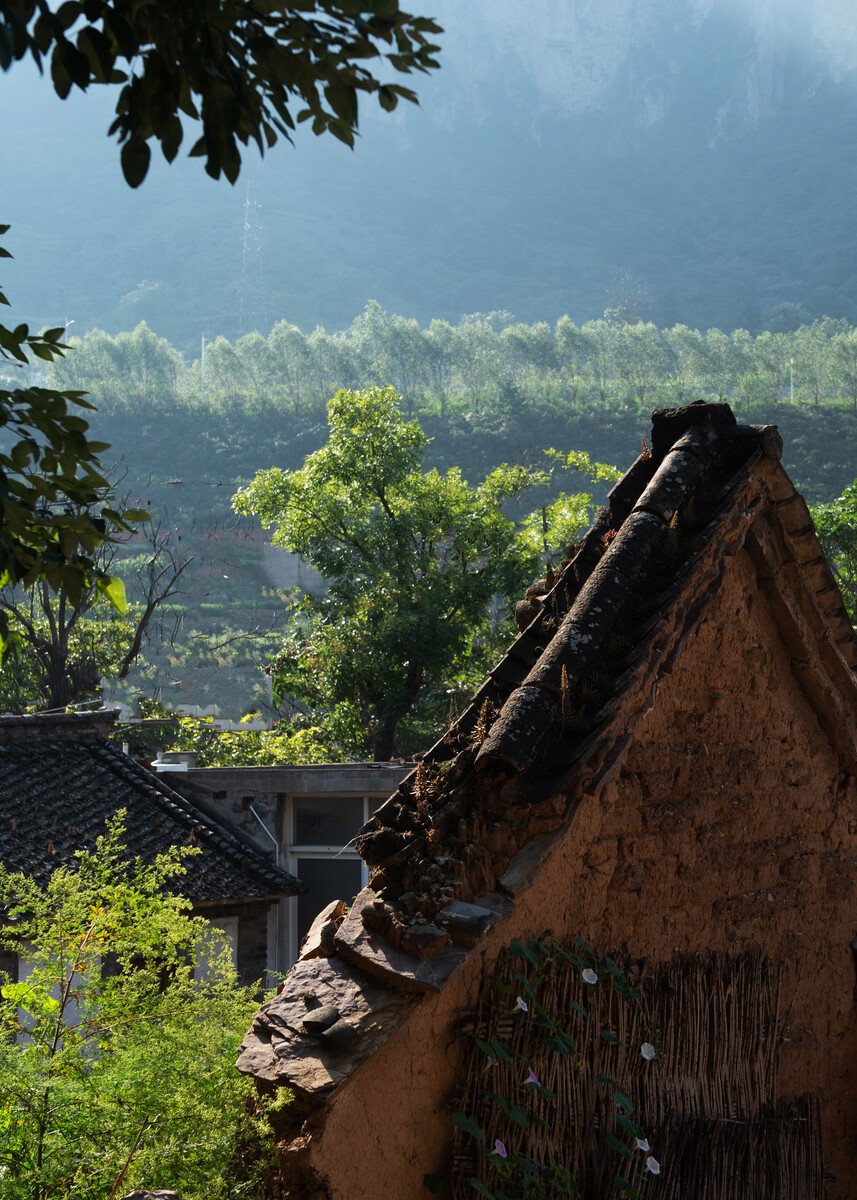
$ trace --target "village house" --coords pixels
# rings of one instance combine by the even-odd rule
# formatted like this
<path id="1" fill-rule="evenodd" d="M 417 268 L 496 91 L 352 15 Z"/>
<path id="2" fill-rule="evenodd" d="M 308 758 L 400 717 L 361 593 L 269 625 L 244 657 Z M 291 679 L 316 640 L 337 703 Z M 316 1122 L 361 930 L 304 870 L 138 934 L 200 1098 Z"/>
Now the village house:
<path id="1" fill-rule="evenodd" d="M 196 912 L 228 935 L 240 978 L 249 983 L 260 980 L 280 966 L 277 956 L 282 897 L 297 897 L 304 889 L 299 879 L 275 863 L 273 855 L 259 847 L 215 813 L 177 793 L 165 780 L 140 766 L 107 739 L 117 714 L 103 710 L 93 713 L 0 717 L 0 861 L 8 870 L 26 873 L 44 884 L 55 867 L 73 864 L 76 850 L 93 848 L 106 823 L 119 809 L 126 809 L 126 842 L 129 854 L 147 861 L 173 845 L 195 845 L 202 852 L 187 859 L 179 887 Z M 17 978 L 17 956 L 3 954 L 0 968 Z"/>
<path id="2" fill-rule="evenodd" d="M 243 1045 L 238 1065 L 264 1088 L 291 1087 L 296 1098 L 284 1129 L 284 1193 L 305 1200 L 416 1200 L 445 1177 L 454 1197 L 474 1196 L 520 1155 L 570 1163 L 587 1197 L 617 1195 L 603 1126 L 630 1111 L 646 1135 L 627 1169 L 643 1196 L 672 1200 L 843 1200 L 852 1197 L 857 1119 L 855 959 L 857 842 L 857 642 L 806 507 L 780 463 L 781 442 L 775 427 L 739 426 L 727 405 L 701 404 L 655 414 L 651 439 L 567 562 L 520 606 L 520 635 L 462 716 L 366 824 L 356 844 L 371 872 L 353 906 L 333 903 L 321 914 L 279 996 L 261 1008 Z M 545 1048 L 545 1018 L 582 1021 L 596 1032 L 560 1054 Z M 618 991 L 604 955 L 613 953 L 614 968 L 640 987 L 626 1020 L 614 1007 Z M 593 948 L 592 959 L 553 954 L 550 978 L 540 967 L 552 936 L 573 947 L 578 936 Z M 537 1106 L 541 1124 L 518 1120 L 524 1105 Z"/>
<path id="3" fill-rule="evenodd" d="M 283 900 L 278 957 L 284 970 L 292 964 L 316 914 L 337 897 L 350 902 L 368 883 L 368 868 L 353 844 L 361 828 L 411 770 L 413 764 L 372 763 L 215 767 L 196 767 L 194 753 L 174 752 L 164 754 L 155 766 L 177 790 L 253 840 L 262 851 L 273 852 L 278 863 L 301 880 L 306 890 L 293 901 Z"/>

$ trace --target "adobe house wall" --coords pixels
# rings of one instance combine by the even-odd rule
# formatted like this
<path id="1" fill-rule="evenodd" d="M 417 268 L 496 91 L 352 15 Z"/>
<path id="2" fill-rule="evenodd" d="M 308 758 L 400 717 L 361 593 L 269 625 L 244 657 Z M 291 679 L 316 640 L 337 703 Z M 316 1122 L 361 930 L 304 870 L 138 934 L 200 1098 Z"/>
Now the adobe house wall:
<path id="1" fill-rule="evenodd" d="M 447 1169 L 449 1145 L 448 1096 L 462 1080 L 455 1021 L 476 1000 L 482 969 L 513 936 L 581 933 L 602 950 L 625 945 L 632 954 L 667 961 L 676 951 L 716 949 L 732 952 L 759 945 L 788 965 L 786 1026 L 780 1066 L 783 1097 L 817 1086 L 823 1093 L 825 1153 L 838 1179 L 829 1189 L 831 1200 L 847 1197 L 857 1121 L 855 994 L 853 876 L 857 861 L 857 795 L 853 779 L 845 776 L 792 671 L 789 656 L 764 600 L 748 553 L 741 551 L 671 674 L 660 681 L 654 706 L 638 725 L 620 769 L 600 794 L 583 798 L 568 830 L 545 859 L 533 885 L 517 897 L 514 916 L 497 924 L 439 995 L 423 998 L 403 1027 L 332 1097 L 309 1146 L 310 1163 L 327 1182 L 334 1200 L 424 1196 L 423 1174 Z"/>

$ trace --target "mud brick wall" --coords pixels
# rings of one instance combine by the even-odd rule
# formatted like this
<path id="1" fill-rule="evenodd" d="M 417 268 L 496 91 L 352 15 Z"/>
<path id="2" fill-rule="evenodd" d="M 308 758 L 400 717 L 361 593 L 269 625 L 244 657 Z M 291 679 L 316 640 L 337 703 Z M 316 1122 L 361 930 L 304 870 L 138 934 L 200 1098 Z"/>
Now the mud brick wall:
<path id="1" fill-rule="evenodd" d="M 583 857 L 581 891 L 566 904 L 566 929 L 584 928 L 601 946 L 625 944 L 634 952 L 663 962 L 672 952 L 707 948 L 731 952 L 758 945 L 788 967 L 780 1078 L 784 1098 L 816 1087 L 823 1096 L 823 1130 L 829 1163 L 839 1178 L 829 1195 L 850 1196 L 849 1169 L 857 1108 L 855 965 L 850 944 L 857 931 L 854 883 L 857 866 L 857 791 L 853 777 L 844 775 L 810 704 L 794 679 L 789 654 L 753 581 L 754 569 L 747 555 L 739 556 L 715 607 L 701 624 L 672 677 L 661 682 L 655 704 L 640 726 L 617 776 L 601 797 L 599 825 Z"/>
<path id="2" fill-rule="evenodd" d="M 418 1004 L 411 1018 L 331 1100 L 311 1142 L 310 1157 L 337 1200 L 423 1195 L 423 1172 L 445 1170 L 449 1148 L 449 1095 L 461 1085 L 462 1061 L 454 1022 L 477 998 L 482 973 L 512 936 L 581 934 L 602 950 L 625 946 L 633 956 L 665 963 L 676 953 L 713 949 L 730 953 L 757 946 L 787 967 L 780 1069 L 781 1099 L 817 1088 L 823 1099 L 823 1136 L 831 1169 L 830 1200 L 850 1199 L 857 1110 L 854 937 L 857 932 L 854 873 L 857 862 L 857 794 L 853 778 L 846 776 L 800 684 L 745 550 L 730 563 L 723 585 L 688 641 L 671 675 L 660 678 L 619 770 L 597 795 L 582 795 L 571 823 L 549 851 L 531 886 L 515 896 L 516 913 L 498 924 L 440 994 Z"/>

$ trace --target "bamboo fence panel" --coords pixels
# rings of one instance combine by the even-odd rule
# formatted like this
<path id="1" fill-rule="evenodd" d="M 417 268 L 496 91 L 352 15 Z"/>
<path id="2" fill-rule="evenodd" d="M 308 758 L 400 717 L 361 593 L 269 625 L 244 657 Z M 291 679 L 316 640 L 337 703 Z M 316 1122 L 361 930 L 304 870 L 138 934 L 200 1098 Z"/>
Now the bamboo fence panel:
<path id="1" fill-rule="evenodd" d="M 516 1006 L 516 993 L 527 994 L 522 979 L 532 984 L 536 968 L 519 958 L 504 953 L 484 982 L 479 1007 L 466 1029 L 486 1042 L 493 1038 L 507 1045 L 511 1058 L 487 1057 L 470 1037 L 466 1086 L 453 1107 L 475 1117 L 486 1134 L 484 1143 L 456 1129 L 452 1184 L 454 1200 L 474 1197 L 470 1176 L 488 1182 L 494 1140 L 540 1164 L 561 1163 L 571 1171 L 585 1200 L 605 1200 L 616 1195 L 615 1174 L 627 1177 L 646 1200 L 822 1200 L 823 1184 L 818 1103 L 809 1097 L 778 1107 L 776 1076 L 783 971 L 759 951 L 730 956 L 713 953 L 677 956 L 666 964 L 633 963 L 619 955 L 612 956 L 641 991 L 639 1003 L 625 1000 L 602 969 L 598 985 L 587 985 L 580 971 L 557 954 L 542 972 L 538 1001 L 574 1040 L 577 1052 L 565 1057 L 546 1046 L 534 1004 L 525 1012 Z M 617 1125 L 613 1088 L 598 1079 L 608 1075 L 632 1098 L 636 1116 L 662 1169 L 658 1177 L 646 1170 L 647 1152 L 636 1152 L 630 1165 L 606 1146 L 608 1134 L 630 1140 Z M 526 1131 L 492 1098 L 492 1093 L 526 1110 L 532 1120 Z M 556 1099 L 546 1097 L 526 1082 L 530 1068 Z M 645 1041 L 658 1047 L 656 1060 L 648 1062 L 640 1052 Z M 617 1045 L 603 1040 L 602 1029 L 616 1034 Z"/>

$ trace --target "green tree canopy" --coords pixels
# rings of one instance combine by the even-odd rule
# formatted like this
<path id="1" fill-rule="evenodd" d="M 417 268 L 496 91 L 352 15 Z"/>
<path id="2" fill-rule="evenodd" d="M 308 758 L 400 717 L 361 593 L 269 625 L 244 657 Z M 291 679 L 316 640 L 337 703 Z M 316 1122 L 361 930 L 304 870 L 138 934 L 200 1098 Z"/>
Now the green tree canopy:
<path id="1" fill-rule="evenodd" d="M 398 726 L 418 702 L 452 684 L 488 631 L 491 600 L 520 596 L 545 550 L 573 539 L 588 518 L 589 496 L 576 503 L 557 502 L 520 527 L 503 509 L 535 484 L 547 484 L 548 472 L 503 465 L 474 487 L 455 469 L 422 471 L 426 437 L 417 422 L 404 420 L 393 388 L 371 388 L 361 392 L 339 391 L 329 404 L 330 440 L 296 471 L 264 470 L 233 499 L 236 510 L 274 528 L 274 543 L 301 555 L 326 577 L 330 591 L 320 599 L 306 597 L 276 665 L 275 679 L 280 691 L 338 714 L 350 727 L 352 749 L 365 752 L 361 740 L 369 735 L 375 757 L 386 760 L 396 751 Z M 589 470 L 592 466 L 584 454 L 569 465 Z"/>
<path id="2" fill-rule="evenodd" d="M 29 54 L 41 69 L 48 62 L 53 89 L 64 99 L 74 86 L 84 91 L 92 84 L 121 85 L 110 132 L 119 138 L 123 175 L 133 188 L 144 180 L 150 163 L 150 141 L 158 142 L 167 161 L 176 158 L 189 122 L 202 129 L 189 154 L 204 158 L 207 174 L 235 181 L 241 166 L 241 146 L 254 142 L 262 153 L 282 136 L 290 140 L 298 123 L 309 121 L 314 134 L 329 133 L 352 146 L 358 122 L 358 95 L 375 94 L 383 110 L 394 110 L 400 98 L 417 100 L 411 89 L 382 79 L 374 69 L 383 62 L 400 74 L 436 68 L 434 37 L 442 31 L 434 21 L 401 11 L 398 0 L 370 3 L 359 0 L 306 0 L 284 4 L 267 0 L 155 0 L 145 3 L 116 0 L 70 0 L 50 5 L 42 0 L 0 0 L 0 67 L 6 69 Z"/>

